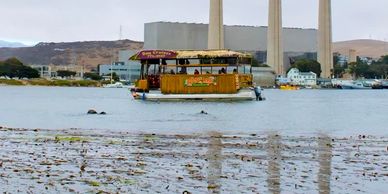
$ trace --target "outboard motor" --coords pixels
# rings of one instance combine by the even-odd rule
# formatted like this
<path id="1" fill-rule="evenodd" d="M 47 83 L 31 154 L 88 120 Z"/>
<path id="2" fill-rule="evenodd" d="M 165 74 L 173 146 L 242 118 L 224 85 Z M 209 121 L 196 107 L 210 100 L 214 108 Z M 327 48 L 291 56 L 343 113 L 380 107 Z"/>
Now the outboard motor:
<path id="1" fill-rule="evenodd" d="M 262 101 L 266 99 L 264 97 L 263 99 L 261 92 L 262 94 L 262 90 L 261 87 L 260 87 L 257 86 L 252 89 L 254 90 L 256 97 L 256 101 Z"/>

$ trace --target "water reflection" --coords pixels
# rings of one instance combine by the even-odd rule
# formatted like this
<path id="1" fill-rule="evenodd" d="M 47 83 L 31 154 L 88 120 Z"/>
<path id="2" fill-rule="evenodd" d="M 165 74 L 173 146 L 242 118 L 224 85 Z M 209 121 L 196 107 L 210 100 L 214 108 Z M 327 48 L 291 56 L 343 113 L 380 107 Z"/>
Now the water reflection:
<path id="1" fill-rule="evenodd" d="M 319 193 L 322 194 L 329 194 L 330 192 L 330 187 L 331 171 L 332 151 L 332 146 L 330 137 L 329 137 L 325 135 L 321 135 L 318 139 L 318 154 L 319 166 L 318 181 L 318 185 Z"/>
<path id="2" fill-rule="evenodd" d="M 207 156 L 208 164 L 208 189 L 210 193 L 220 193 L 221 187 L 221 180 L 220 180 L 222 173 L 222 159 L 223 161 L 222 152 L 222 139 L 221 141 L 222 135 L 219 133 L 212 133 L 211 135 L 210 133 L 210 138 L 208 144 L 208 150 L 206 156 Z"/>
<path id="3" fill-rule="evenodd" d="M 280 187 L 280 177 L 281 179 L 280 171 L 281 151 L 281 138 L 279 135 L 275 134 L 270 134 L 268 137 L 267 147 L 268 161 L 268 177 L 267 182 L 269 189 L 270 193 L 279 194 L 281 190 Z"/>

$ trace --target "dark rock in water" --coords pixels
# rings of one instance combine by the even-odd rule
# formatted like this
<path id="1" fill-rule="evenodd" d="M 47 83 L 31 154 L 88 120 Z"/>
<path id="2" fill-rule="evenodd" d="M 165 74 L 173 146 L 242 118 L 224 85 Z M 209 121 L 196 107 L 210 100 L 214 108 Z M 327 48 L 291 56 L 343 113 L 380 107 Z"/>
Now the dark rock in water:
<path id="1" fill-rule="evenodd" d="M 107 113 L 103 111 L 103 112 L 98 113 L 101 115 L 106 115 Z"/>
<path id="2" fill-rule="evenodd" d="M 88 110 L 87 114 L 98 114 L 96 110 L 92 109 Z"/>
<path id="3" fill-rule="evenodd" d="M 199 113 L 201 114 L 203 114 L 207 115 L 208 113 L 203 110 Z"/>

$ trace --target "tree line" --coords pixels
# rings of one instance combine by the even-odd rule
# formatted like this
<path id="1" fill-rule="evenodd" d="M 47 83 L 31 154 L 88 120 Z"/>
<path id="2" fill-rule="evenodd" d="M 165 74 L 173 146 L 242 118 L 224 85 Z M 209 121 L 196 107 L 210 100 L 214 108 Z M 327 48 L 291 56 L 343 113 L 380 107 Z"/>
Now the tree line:
<path id="1" fill-rule="evenodd" d="M 331 71 L 332 75 L 336 78 L 341 78 L 347 73 L 352 74 L 355 78 L 378 79 L 388 79 L 388 55 L 383 56 L 377 60 L 373 60 L 370 65 L 365 61 L 361 60 L 361 58 L 357 56 L 357 62 L 341 64 L 339 62 L 339 56 L 335 54 L 333 59 L 334 63 L 334 67 Z M 291 67 L 288 69 L 294 68 L 298 68 L 302 72 L 312 72 L 316 73 L 319 78 L 322 71 L 321 72 L 321 67 L 320 63 L 315 60 L 309 59 L 300 58 L 291 62 Z"/>
<path id="2" fill-rule="evenodd" d="M 19 79 L 26 78 L 39 78 L 40 76 L 39 71 L 23 64 L 23 63 L 16 58 L 10 58 L 4 61 L 0 61 L 0 77 L 19 78 Z"/>
<path id="3" fill-rule="evenodd" d="M 342 64 L 341 66 L 338 62 L 338 56 L 334 56 L 334 72 L 335 77 L 341 78 L 345 73 L 347 73 L 351 74 L 356 78 L 377 79 L 387 79 L 388 77 L 388 55 L 386 55 L 377 60 L 372 60 L 371 64 L 361 59 L 362 58 L 358 57 L 356 62 Z"/>

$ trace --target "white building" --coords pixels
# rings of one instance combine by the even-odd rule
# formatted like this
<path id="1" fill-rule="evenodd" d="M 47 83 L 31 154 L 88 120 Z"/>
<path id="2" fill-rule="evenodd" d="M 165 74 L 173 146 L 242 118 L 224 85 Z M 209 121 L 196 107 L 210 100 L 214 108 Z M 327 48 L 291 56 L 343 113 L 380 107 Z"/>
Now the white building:
<path id="1" fill-rule="evenodd" d="M 317 85 L 317 75 L 313 72 L 300 72 L 297 68 L 292 68 L 287 74 L 287 78 L 292 82 L 290 83 L 294 85 L 305 86 L 313 86 Z"/>
<path id="2" fill-rule="evenodd" d="M 30 67 L 37 70 L 38 72 L 39 70 L 40 77 L 45 78 L 49 78 L 53 77 L 53 73 L 54 73 L 51 68 L 51 66 L 43 65 L 30 65 Z"/>

